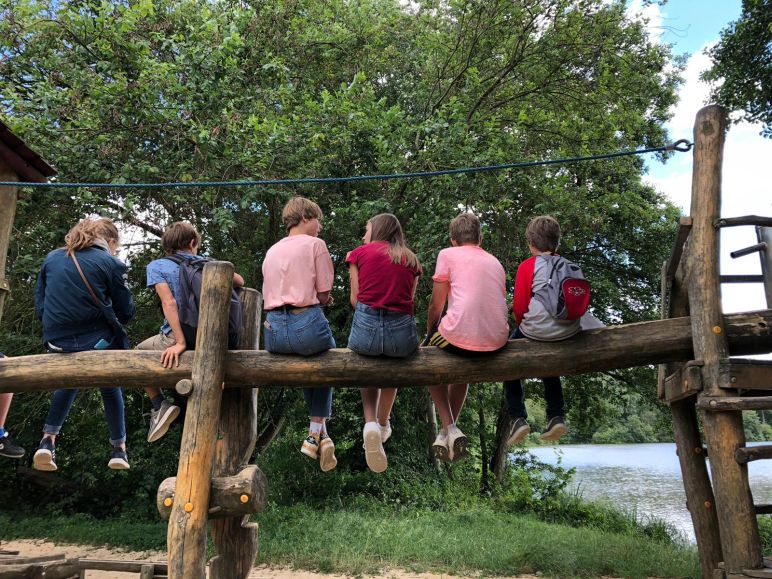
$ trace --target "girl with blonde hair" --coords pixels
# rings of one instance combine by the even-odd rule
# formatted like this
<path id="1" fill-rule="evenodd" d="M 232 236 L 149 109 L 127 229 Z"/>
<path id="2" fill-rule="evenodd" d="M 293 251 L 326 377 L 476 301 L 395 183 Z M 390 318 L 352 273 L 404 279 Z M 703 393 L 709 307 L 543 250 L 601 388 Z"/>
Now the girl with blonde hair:
<path id="1" fill-rule="evenodd" d="M 135 312 L 133 297 L 126 285 L 126 266 L 114 256 L 119 248 L 119 233 L 111 219 L 101 218 L 81 220 L 65 237 L 65 247 L 52 251 L 44 260 L 35 289 L 35 302 L 36 314 L 43 324 L 43 340 L 48 353 L 59 353 L 109 349 L 128 349 L 128 341 L 122 325 L 129 322 Z M 45 471 L 57 471 L 55 441 L 78 393 L 77 389 L 55 390 L 43 432 L 43 438 L 33 458 L 33 468 Z M 121 387 L 106 387 L 101 389 L 112 451 L 108 464 L 110 469 L 129 469 L 125 444 L 124 404 Z"/>
<path id="2" fill-rule="evenodd" d="M 407 358 L 417 351 L 419 344 L 414 313 L 414 298 L 418 280 L 422 272 L 418 258 L 407 246 L 400 222 L 393 214 L 383 213 L 372 217 L 367 223 L 362 245 L 349 253 L 346 259 L 349 269 L 351 290 L 350 301 L 355 310 L 347 348 L 362 355 Z M 397 388 L 361 388 L 360 392 L 362 397 L 365 423 L 363 433 L 365 456 L 368 467 L 375 472 L 383 472 L 389 466 L 383 445 L 391 435 L 390 415 L 397 392 Z"/>

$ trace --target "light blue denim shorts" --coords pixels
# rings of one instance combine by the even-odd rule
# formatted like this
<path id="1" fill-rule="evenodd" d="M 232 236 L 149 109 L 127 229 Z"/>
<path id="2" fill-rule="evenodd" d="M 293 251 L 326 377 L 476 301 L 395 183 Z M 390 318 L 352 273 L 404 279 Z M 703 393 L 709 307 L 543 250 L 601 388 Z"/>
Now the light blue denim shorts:
<path id="1" fill-rule="evenodd" d="M 290 308 L 273 310 L 266 312 L 266 321 L 264 325 L 264 342 L 266 350 L 273 353 L 284 354 L 313 355 L 334 348 L 336 344 L 328 323 L 320 306 L 312 306 L 307 309 L 297 313 L 293 313 Z"/>
<path id="2" fill-rule="evenodd" d="M 361 355 L 406 358 L 416 353 L 419 345 L 415 316 L 408 314 L 371 307 L 357 302 L 348 343 L 348 348 Z"/>

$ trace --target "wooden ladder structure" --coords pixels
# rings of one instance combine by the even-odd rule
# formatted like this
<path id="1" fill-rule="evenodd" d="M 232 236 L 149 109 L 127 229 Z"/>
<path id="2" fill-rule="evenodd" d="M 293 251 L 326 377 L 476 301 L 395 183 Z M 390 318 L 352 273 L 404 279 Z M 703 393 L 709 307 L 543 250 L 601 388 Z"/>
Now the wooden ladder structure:
<path id="1" fill-rule="evenodd" d="M 710 578 L 772 577 L 772 561 L 763 560 L 756 515 L 772 513 L 770 505 L 754 505 L 748 479 L 748 461 L 772 457 L 772 446 L 747 447 L 743 426 L 742 410 L 772 409 L 772 396 L 746 396 L 749 391 L 772 390 L 772 362 L 731 358 L 725 323 L 722 313 L 720 283 L 739 281 L 764 281 L 768 307 L 772 309 L 772 258 L 762 262 L 763 276 L 721 276 L 719 270 L 719 234 L 722 227 L 741 225 L 772 226 L 772 219 L 754 216 L 730 219 L 720 219 L 722 160 L 727 111 L 717 106 L 708 106 L 698 113 L 694 129 L 694 161 L 690 217 L 682 218 L 672 257 L 662 268 L 662 318 L 691 316 L 694 359 L 682 364 L 664 364 L 659 367 L 658 393 L 671 407 L 678 456 L 699 552 L 702 575 Z M 704 446 L 698 424 L 698 411 L 701 416 L 705 441 Z M 710 466 L 712 478 L 708 476 L 706 458 Z M 763 251 L 765 246 L 760 244 L 754 248 Z M 772 256 L 772 246 L 766 254 Z"/>

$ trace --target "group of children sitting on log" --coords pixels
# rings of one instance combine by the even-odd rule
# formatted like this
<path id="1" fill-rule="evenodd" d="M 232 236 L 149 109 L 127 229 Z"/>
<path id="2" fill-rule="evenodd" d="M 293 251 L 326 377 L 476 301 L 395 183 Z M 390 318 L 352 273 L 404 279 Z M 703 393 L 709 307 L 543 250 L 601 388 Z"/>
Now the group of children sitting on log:
<path id="1" fill-rule="evenodd" d="M 569 263 L 555 254 L 562 236 L 558 222 L 550 216 L 534 217 L 527 226 L 526 236 L 531 254 L 517 269 L 513 309 L 518 328 L 509 335 L 506 274 L 499 260 L 483 249 L 480 221 L 473 213 L 462 213 L 450 222 L 450 246 L 438 253 L 428 309 L 427 336 L 420 344 L 414 313 L 417 282 L 423 271 L 418 259 L 407 245 L 400 222 L 393 214 L 382 213 L 367 221 L 362 244 L 345 256 L 350 278 L 350 300 L 354 313 L 347 347 L 362 356 L 412 357 L 420 345 L 436 347 L 456 356 L 487 357 L 505 347 L 508 339 L 563 340 L 581 330 L 580 315 L 556 316 L 547 299 L 538 298 L 548 290 L 556 269 Z M 129 348 L 124 326 L 135 315 L 134 301 L 126 283 L 126 266 L 115 257 L 119 246 L 119 232 L 110 219 L 81 220 L 65 237 L 65 246 L 50 253 L 45 259 L 36 284 L 35 307 L 44 329 L 43 340 L 48 353 Z M 269 248 L 262 266 L 265 318 L 263 329 L 265 350 L 277 354 L 310 356 L 337 346 L 323 309 L 333 303 L 334 268 L 327 246 L 321 238 L 323 212 L 315 202 L 296 196 L 286 204 L 281 215 L 288 235 Z M 179 355 L 195 346 L 183 331 L 178 305 L 181 296 L 180 267 L 182 260 L 197 260 L 201 237 L 189 222 L 176 222 L 167 227 L 161 239 L 165 256 L 147 265 L 147 286 L 157 291 L 165 317 L 159 333 L 138 344 L 136 349 L 161 351 L 160 363 L 168 368 L 179 364 Z M 467 438 L 457 425 L 469 384 L 443 384 L 428 388 L 443 425 L 431 448 L 439 461 L 456 462 L 468 456 Z M 390 416 L 397 388 L 361 388 L 364 414 L 363 440 L 367 465 L 372 471 L 382 472 L 388 467 L 384 444 L 392 434 Z M 311 424 L 299 450 L 327 471 L 336 467 L 335 446 L 326 428 L 332 412 L 332 387 L 303 389 Z M 55 390 L 41 440 L 33 458 L 34 469 L 56 471 L 55 443 L 78 389 Z M 112 469 L 129 469 L 125 443 L 124 405 L 121 388 L 101 388 L 112 451 L 108 464 Z M 541 438 L 552 442 L 567 433 L 560 377 L 544 378 L 547 424 Z M 511 422 L 507 445 L 518 444 L 530 433 L 521 380 L 505 381 L 504 386 Z M 147 387 L 146 391 L 152 404 L 148 442 L 161 439 L 181 410 L 157 388 Z M 3 431 L 1 439 L 16 449 L 4 455 L 18 457 L 24 453 Z M 581 286 L 571 294 L 585 290 L 583 311 L 589 299 L 589 288 Z M 243 277 L 234 273 L 233 287 L 243 287 Z"/>

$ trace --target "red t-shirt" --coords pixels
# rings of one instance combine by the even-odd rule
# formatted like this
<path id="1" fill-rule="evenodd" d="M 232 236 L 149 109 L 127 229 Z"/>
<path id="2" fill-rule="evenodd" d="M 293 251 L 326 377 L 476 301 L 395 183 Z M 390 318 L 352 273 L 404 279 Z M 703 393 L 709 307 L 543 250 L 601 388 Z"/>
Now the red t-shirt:
<path id="1" fill-rule="evenodd" d="M 407 266 L 392 263 L 388 250 L 388 241 L 376 241 L 361 246 L 351 251 L 345 262 L 357 265 L 358 270 L 359 290 L 357 297 L 357 301 L 371 307 L 404 313 L 412 315 L 414 307 L 413 294 L 414 278 L 421 274 L 417 271 Z"/>

